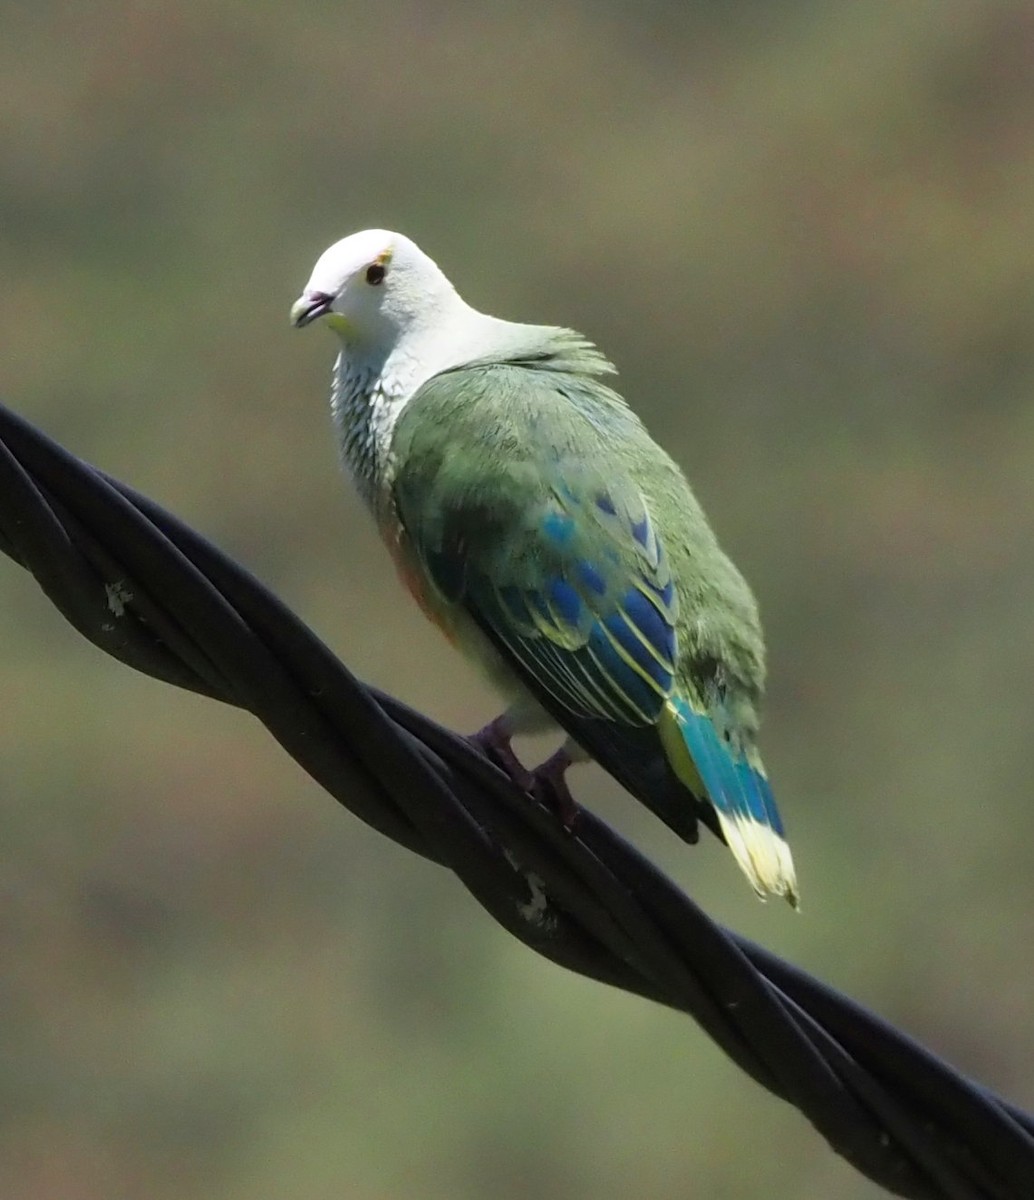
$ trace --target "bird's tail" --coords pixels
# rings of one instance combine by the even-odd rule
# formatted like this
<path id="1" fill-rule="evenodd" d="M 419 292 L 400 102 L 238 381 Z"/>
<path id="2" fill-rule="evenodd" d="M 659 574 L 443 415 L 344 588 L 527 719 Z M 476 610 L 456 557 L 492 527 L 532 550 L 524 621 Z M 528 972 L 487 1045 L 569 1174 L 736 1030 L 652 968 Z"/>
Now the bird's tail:
<path id="1" fill-rule="evenodd" d="M 762 764 L 755 752 L 742 750 L 727 739 L 720 738 L 709 715 L 695 711 L 686 699 L 676 696 L 669 700 L 659 723 L 665 753 L 677 777 L 692 793 L 711 802 L 729 849 L 761 899 L 771 894 L 784 897 L 794 908 L 798 907 L 798 892 L 792 858 L 775 801 Z"/>

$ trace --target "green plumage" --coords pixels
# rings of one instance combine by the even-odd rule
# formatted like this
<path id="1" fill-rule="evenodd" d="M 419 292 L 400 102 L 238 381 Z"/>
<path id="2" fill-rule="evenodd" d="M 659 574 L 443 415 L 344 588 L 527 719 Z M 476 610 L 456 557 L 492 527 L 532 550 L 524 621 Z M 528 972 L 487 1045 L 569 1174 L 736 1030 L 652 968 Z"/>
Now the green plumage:
<path id="1" fill-rule="evenodd" d="M 583 711 L 544 679 L 543 661 L 585 645 L 589 624 L 632 588 L 656 592 L 651 602 L 675 629 L 674 681 L 667 693 L 683 697 L 696 712 L 712 712 L 751 760 L 764 672 L 763 645 L 754 600 L 744 580 L 720 548 L 680 469 L 652 439 L 622 399 L 596 377 L 608 365 L 577 343 L 568 350 L 562 342 L 540 361 L 484 362 L 436 375 L 415 393 L 398 418 L 392 442 L 392 493 L 399 520 L 415 555 L 433 583 L 431 605 L 502 686 L 511 670 L 589 752 L 684 836 L 695 837 L 694 811 L 718 831 L 710 806 L 698 806 L 705 788 L 687 786 L 685 764 L 670 764 L 654 728 L 645 747 L 639 726 L 658 725 L 663 714 L 663 695 L 652 712 L 637 714 L 612 701 L 580 671 L 581 690 L 598 699 L 596 713 Z M 526 638 L 507 596 L 534 594 L 559 577 L 574 587 L 584 605 L 580 621 L 568 622 L 531 610 L 534 637 Z M 661 551 L 659 563 L 629 531 L 647 514 Z M 577 570 L 588 561 L 603 579 L 604 592 L 585 586 Z M 544 536 L 544 526 L 569 516 L 570 531 L 558 540 Z M 614 515 L 593 502 L 601 495 L 611 499 Z M 675 594 L 666 606 L 660 593 L 670 580 Z M 536 640 L 545 650 L 537 656 L 527 648 Z M 661 760 L 644 771 L 648 757 Z"/>

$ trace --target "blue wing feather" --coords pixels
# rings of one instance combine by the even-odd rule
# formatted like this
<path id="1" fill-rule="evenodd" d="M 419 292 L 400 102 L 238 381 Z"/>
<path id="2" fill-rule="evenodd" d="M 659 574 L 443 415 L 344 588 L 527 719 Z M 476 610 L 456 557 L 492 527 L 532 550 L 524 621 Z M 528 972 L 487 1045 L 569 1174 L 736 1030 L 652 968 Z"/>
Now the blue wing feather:
<path id="1" fill-rule="evenodd" d="M 545 690 L 574 715 L 640 725 L 655 724 L 673 688 L 677 653 L 676 626 L 677 598 L 661 545 L 642 497 L 630 489 L 620 499 L 592 488 L 581 490 L 569 479 L 553 489 L 547 503 L 536 513 L 527 513 L 519 541 L 537 550 L 514 558 L 512 540 L 504 552 L 477 572 L 467 572 L 465 603 Z"/>

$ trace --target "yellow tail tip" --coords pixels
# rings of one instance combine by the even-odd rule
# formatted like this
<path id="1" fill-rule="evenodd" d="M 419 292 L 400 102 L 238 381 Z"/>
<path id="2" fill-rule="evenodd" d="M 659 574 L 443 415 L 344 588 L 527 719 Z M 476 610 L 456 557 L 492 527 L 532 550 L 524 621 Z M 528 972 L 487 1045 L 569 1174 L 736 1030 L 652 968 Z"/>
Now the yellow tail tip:
<path id="1" fill-rule="evenodd" d="M 764 900 L 773 895 L 783 897 L 795 910 L 799 908 L 799 894 L 791 852 L 787 842 L 770 827 L 748 817 L 728 816 L 719 812 L 718 818 L 729 849 L 760 898 Z"/>

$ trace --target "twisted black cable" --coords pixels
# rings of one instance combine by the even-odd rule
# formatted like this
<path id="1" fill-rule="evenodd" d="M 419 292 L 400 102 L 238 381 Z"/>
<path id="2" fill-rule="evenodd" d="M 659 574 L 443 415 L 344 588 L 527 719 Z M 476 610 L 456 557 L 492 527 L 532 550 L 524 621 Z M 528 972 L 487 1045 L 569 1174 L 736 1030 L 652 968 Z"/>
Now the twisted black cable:
<path id="1" fill-rule="evenodd" d="M 290 754 L 339 801 L 364 821 L 406 847 L 451 869 L 496 920 L 527 944 L 561 965 L 688 1013 L 756 1082 L 800 1108 L 836 1151 L 892 1193 L 928 1200 L 1030 1200 L 1034 1195 L 1034 1118 L 970 1080 L 856 1003 L 760 947 L 720 927 L 603 822 L 584 810 L 573 837 L 465 741 L 393 699 L 361 684 L 300 621 L 247 572 L 154 503 L 72 455 L 0 405 L 0 549 L 31 572 L 67 620 L 96 645 L 141 672 L 251 711 Z"/>

